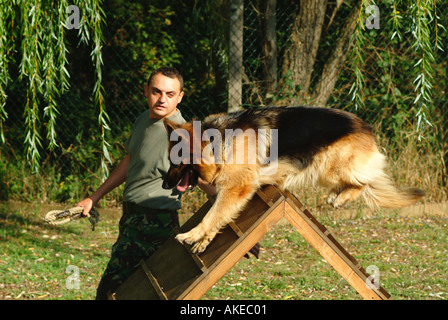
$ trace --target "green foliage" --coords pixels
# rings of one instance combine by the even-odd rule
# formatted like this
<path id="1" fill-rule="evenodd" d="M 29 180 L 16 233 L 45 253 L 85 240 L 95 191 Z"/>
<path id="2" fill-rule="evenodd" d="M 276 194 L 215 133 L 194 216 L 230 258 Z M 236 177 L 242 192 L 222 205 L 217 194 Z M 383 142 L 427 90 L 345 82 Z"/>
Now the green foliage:
<path id="1" fill-rule="evenodd" d="M 14 35 L 10 32 L 12 28 L 11 26 L 14 14 L 14 11 L 12 7 L 7 5 L 5 0 L 0 3 L 0 141 L 5 144 L 5 139 L 3 129 L 3 124 L 6 119 L 8 115 L 5 109 L 6 101 L 7 98 L 6 89 L 7 86 L 10 81 L 10 76 L 8 70 L 9 63 L 13 48 L 12 49 Z"/>
<path id="2" fill-rule="evenodd" d="M 416 75 L 414 81 L 416 96 L 414 102 L 417 108 L 416 116 L 417 118 L 417 128 L 420 129 L 422 125 L 431 125 L 428 119 L 430 110 L 433 106 L 432 92 L 434 79 L 433 77 L 434 71 L 433 64 L 435 63 L 434 50 L 442 50 L 441 40 L 438 35 L 438 29 L 444 27 L 439 23 L 440 18 L 436 8 L 436 1 L 428 1 L 412 2 L 409 10 L 413 19 L 411 32 L 413 36 L 414 40 L 412 47 L 417 54 L 419 58 L 414 67 Z M 432 31 L 435 31 L 433 36 Z"/>
<path id="3" fill-rule="evenodd" d="M 0 30 L 0 133 L 1 142 L 5 142 L 3 125 L 7 117 L 5 109 L 7 101 L 7 90 L 13 80 L 23 82 L 27 91 L 24 106 L 25 142 L 25 153 L 34 173 L 39 172 L 43 145 L 42 134 L 45 128 L 48 150 L 54 150 L 57 146 L 57 118 L 59 114 L 59 98 L 69 90 L 69 73 L 67 69 L 68 59 L 68 54 L 65 23 L 67 18 L 67 8 L 69 4 L 67 0 L 53 1 L 11 1 L 2 1 L 0 8 L 1 19 Z M 103 157 L 108 159 L 105 136 L 104 132 L 108 129 L 108 117 L 105 111 L 102 82 L 102 22 L 104 18 L 104 13 L 101 8 L 102 0 L 92 0 L 88 1 L 75 1 L 74 4 L 81 8 L 83 13 L 80 23 L 80 39 L 89 44 L 92 37 L 93 46 L 91 54 L 95 70 L 96 77 L 93 95 L 99 110 L 99 120 L 102 133 Z M 17 72 L 17 79 L 12 79 L 11 74 L 15 71 L 11 64 L 19 65 Z"/>
<path id="4" fill-rule="evenodd" d="M 207 1 L 143 0 L 36 1 L 0 0 L 0 149 L 4 171 L 0 175 L 2 182 L 5 175 L 16 181 L 8 171 L 16 172 L 18 177 L 26 177 L 32 173 L 25 170 L 26 162 L 35 173 L 40 169 L 53 176 L 40 178 L 57 184 L 78 177 L 91 187 L 99 183 L 123 155 L 123 146 L 134 120 L 146 107 L 143 89 L 150 72 L 161 65 L 174 65 L 184 74 L 186 93 L 180 107 L 186 119 L 201 118 L 211 113 L 227 111 L 228 34 L 228 2 L 220 0 Z M 443 107 L 446 103 L 445 93 L 447 84 L 445 54 L 440 54 L 447 35 L 441 17 L 448 2 L 388 0 L 384 1 L 352 0 L 327 5 L 326 18 L 310 85 L 310 92 L 315 89 L 327 61 L 354 5 L 361 5 L 353 36 L 353 48 L 327 105 L 354 112 L 378 128 L 392 148 L 401 148 L 403 136 L 408 137 L 416 127 L 420 136 L 424 136 L 429 150 L 441 151 L 440 158 L 446 157 L 444 129 L 437 130 L 446 121 Z M 267 96 L 263 94 L 263 1 L 251 1 L 245 8 L 243 105 L 279 103 L 283 100 L 292 101 L 302 88 L 294 85 L 290 70 L 283 70 L 282 62 L 289 43 L 289 30 L 299 9 L 298 1 L 277 2 L 278 89 Z M 76 4 L 80 9 L 80 30 L 68 30 L 65 25 L 68 4 Z M 370 13 L 366 9 L 371 3 L 379 6 L 381 23 L 379 30 L 368 30 L 364 25 Z M 71 190 L 59 191 L 55 186 L 52 199 L 66 199 Z M 3 188 L 3 197 L 12 197 L 12 192 Z M 89 189 L 79 183 L 80 195 Z M 22 190 L 21 183 L 17 181 L 13 190 Z M 309 97 L 303 97 L 304 104 L 310 102 Z"/>
<path id="5" fill-rule="evenodd" d="M 283 80 L 283 84 L 279 89 L 277 94 L 271 96 L 267 96 L 267 98 L 272 98 L 273 102 L 276 103 L 286 100 L 286 101 L 290 101 L 294 99 L 295 93 L 300 91 L 300 86 L 295 87 L 295 84 L 291 76 L 292 72 L 291 70 L 288 70 L 285 74 L 282 80 Z"/>
<path id="6" fill-rule="evenodd" d="M 365 107 L 363 94 L 365 81 L 362 68 L 365 63 L 364 58 L 365 52 L 364 48 L 366 40 L 366 28 L 365 24 L 367 15 L 366 12 L 369 5 L 375 2 L 365 1 L 361 1 L 359 5 L 360 9 L 358 17 L 357 17 L 353 34 L 351 38 L 351 42 L 353 42 L 353 47 L 351 57 L 350 57 L 353 70 L 353 75 L 355 79 L 350 89 L 349 94 L 356 110 L 359 108 L 364 109 Z"/>
<path id="7" fill-rule="evenodd" d="M 440 11 L 433 1 L 410 1 L 389 0 L 376 3 L 380 12 L 380 29 L 366 30 L 365 22 L 370 13 L 364 9 L 374 1 L 363 1 L 359 19 L 353 37 L 353 51 L 348 63 L 349 68 L 343 71 L 336 87 L 342 89 L 337 89 L 328 104 L 360 114 L 366 121 L 379 123 L 381 131 L 391 138 L 398 132 L 402 130 L 416 131 L 420 138 L 425 135 L 428 143 L 433 143 L 431 136 L 436 137 L 436 133 L 431 125 L 438 126 L 445 120 L 441 117 L 435 115 L 443 111 L 437 109 L 433 101 L 434 97 L 442 97 L 446 88 L 444 65 L 444 56 L 440 55 L 442 47 L 441 39 L 446 37 L 445 30 L 440 20 Z M 345 98 L 347 84 L 350 84 L 349 99 Z M 444 3 L 438 3 L 440 8 Z"/>
<path id="8" fill-rule="evenodd" d="M 110 163 L 112 163 L 108 150 L 109 144 L 106 140 L 106 130 L 111 130 L 108 124 L 110 121 L 109 117 L 105 110 L 104 89 L 102 83 L 102 68 L 103 62 L 102 55 L 102 51 L 104 40 L 102 31 L 105 15 L 102 6 L 102 0 L 99 1 L 93 1 L 90 3 L 87 1 L 82 1 L 83 8 L 83 12 L 91 12 L 90 21 L 86 22 L 93 33 L 93 48 L 91 53 L 93 64 L 95 68 L 95 83 L 93 93 L 96 105 L 98 109 L 98 120 L 101 130 L 101 149 L 102 151 L 101 158 L 102 180 L 104 181 L 108 175 L 108 168 L 106 164 L 106 160 Z M 82 17 L 90 17 L 87 14 Z"/>

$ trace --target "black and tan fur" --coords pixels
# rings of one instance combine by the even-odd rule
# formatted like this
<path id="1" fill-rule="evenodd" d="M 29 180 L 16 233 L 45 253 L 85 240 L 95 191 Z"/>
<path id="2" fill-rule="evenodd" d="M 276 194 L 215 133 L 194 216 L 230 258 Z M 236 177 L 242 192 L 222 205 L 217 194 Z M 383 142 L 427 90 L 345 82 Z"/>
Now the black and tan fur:
<path id="1" fill-rule="evenodd" d="M 189 232 L 177 235 L 177 241 L 193 244 L 193 252 L 202 252 L 219 231 L 230 222 L 235 219 L 254 194 L 262 185 L 273 184 L 284 190 L 294 192 L 301 188 L 313 185 L 319 185 L 329 189 L 328 203 L 337 208 L 361 195 L 371 208 L 380 207 L 396 208 L 413 204 L 425 194 L 420 189 L 414 188 L 398 189 L 384 171 L 385 163 L 385 156 L 381 154 L 375 140 L 372 127 L 353 114 L 335 109 L 311 107 L 273 107 L 271 108 L 260 108 L 229 114 L 210 115 L 201 124 L 202 133 L 205 129 L 215 128 L 225 137 L 225 129 L 278 129 L 278 141 L 266 141 L 268 152 L 271 143 L 278 143 L 278 166 L 274 175 L 260 175 L 261 164 L 254 163 L 235 164 L 235 158 L 223 163 L 215 163 L 212 155 L 196 164 L 188 164 L 172 165 L 165 179 L 164 188 L 174 188 L 184 177 L 190 184 L 194 184 L 198 176 L 217 187 L 217 197 L 212 207 L 201 223 Z M 192 122 L 179 126 L 165 119 L 165 124 L 169 133 L 180 127 L 190 133 L 189 145 L 192 158 L 198 159 L 202 156 L 194 153 L 192 134 L 193 129 Z M 223 150 L 227 150 L 229 143 L 235 144 L 235 139 L 229 142 L 223 140 Z M 201 151 L 211 142 L 200 141 Z M 251 143 L 257 145 L 257 141 L 245 141 L 245 151 Z M 170 148 L 176 143 L 171 141 Z"/>

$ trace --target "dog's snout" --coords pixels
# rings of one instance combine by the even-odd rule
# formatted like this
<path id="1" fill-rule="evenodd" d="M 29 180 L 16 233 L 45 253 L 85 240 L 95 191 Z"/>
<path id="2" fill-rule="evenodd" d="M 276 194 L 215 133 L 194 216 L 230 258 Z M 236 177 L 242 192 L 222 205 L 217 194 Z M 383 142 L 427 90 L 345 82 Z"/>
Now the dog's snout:
<path id="1" fill-rule="evenodd" d="M 171 188 L 168 182 L 166 177 L 163 181 L 162 188 L 165 189 L 171 189 L 172 187 Z"/>

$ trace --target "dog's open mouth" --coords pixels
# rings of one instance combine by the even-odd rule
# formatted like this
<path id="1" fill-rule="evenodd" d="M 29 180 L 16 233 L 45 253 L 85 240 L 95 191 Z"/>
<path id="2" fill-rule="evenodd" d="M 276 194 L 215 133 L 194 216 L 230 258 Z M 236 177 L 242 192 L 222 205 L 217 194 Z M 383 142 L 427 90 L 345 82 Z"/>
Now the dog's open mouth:
<path id="1" fill-rule="evenodd" d="M 187 190 L 188 189 L 192 189 L 197 185 L 198 181 L 198 175 L 196 171 L 191 168 L 185 170 L 177 186 L 177 190 L 181 192 L 183 192 Z"/>

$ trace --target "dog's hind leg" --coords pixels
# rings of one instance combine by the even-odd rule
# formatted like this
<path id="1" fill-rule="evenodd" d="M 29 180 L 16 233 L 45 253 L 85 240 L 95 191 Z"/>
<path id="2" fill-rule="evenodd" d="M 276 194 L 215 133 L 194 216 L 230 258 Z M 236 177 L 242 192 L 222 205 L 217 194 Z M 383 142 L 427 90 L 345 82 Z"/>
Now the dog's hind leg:
<path id="1" fill-rule="evenodd" d="M 333 205 L 334 202 L 338 196 L 338 195 L 340 191 L 336 189 L 332 189 L 329 194 L 327 198 L 327 203 L 331 205 Z"/>
<path id="2" fill-rule="evenodd" d="M 339 208 L 343 206 L 348 202 L 357 198 L 362 192 L 364 188 L 364 186 L 348 186 L 344 188 L 343 187 L 342 191 L 338 192 L 333 189 L 330 193 L 328 200 L 327 198 L 328 203 L 332 204 L 334 208 Z"/>

